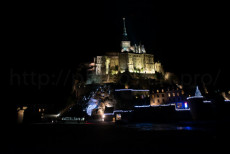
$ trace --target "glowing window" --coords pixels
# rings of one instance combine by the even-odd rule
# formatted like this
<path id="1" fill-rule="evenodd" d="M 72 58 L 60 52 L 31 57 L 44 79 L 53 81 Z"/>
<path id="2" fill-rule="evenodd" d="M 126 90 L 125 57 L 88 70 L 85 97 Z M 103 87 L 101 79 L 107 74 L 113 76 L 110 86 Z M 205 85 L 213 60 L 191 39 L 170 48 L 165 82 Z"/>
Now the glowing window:
<path id="1" fill-rule="evenodd" d="M 188 106 L 187 102 L 184 103 L 184 104 L 184 105 L 187 110 Z"/>
<path id="2" fill-rule="evenodd" d="M 182 108 L 182 103 L 177 103 L 177 108 Z"/>
<path id="3" fill-rule="evenodd" d="M 168 93 L 168 97 L 171 97 L 171 95 L 172 94 Z"/>
<path id="4" fill-rule="evenodd" d="M 182 89 L 182 95 L 184 95 L 184 91 Z"/>
<path id="5" fill-rule="evenodd" d="M 116 120 L 121 120 L 121 114 L 116 114 Z"/>

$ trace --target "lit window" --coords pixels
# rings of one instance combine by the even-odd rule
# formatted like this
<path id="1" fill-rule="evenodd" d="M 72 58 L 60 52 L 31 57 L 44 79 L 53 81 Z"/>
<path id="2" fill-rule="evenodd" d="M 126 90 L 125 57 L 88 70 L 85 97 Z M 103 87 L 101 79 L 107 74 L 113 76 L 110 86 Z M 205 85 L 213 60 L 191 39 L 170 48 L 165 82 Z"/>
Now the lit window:
<path id="1" fill-rule="evenodd" d="M 177 103 L 177 108 L 180 108 L 178 109 L 182 108 L 182 103 Z"/>
<path id="2" fill-rule="evenodd" d="M 162 93 L 164 93 L 164 89 L 162 89 Z"/>
<path id="3" fill-rule="evenodd" d="M 41 109 L 39 109 L 39 112 L 41 112 Z"/>
<path id="4" fill-rule="evenodd" d="M 180 95 L 178 91 L 177 96 L 179 96 Z"/>
<path id="5" fill-rule="evenodd" d="M 182 95 L 184 95 L 184 91 L 182 89 Z"/>
<path id="6" fill-rule="evenodd" d="M 173 97 L 175 97 L 175 93 L 173 93 Z"/>
<path id="7" fill-rule="evenodd" d="M 171 97 L 171 95 L 172 94 L 168 93 L 168 97 Z"/>
<path id="8" fill-rule="evenodd" d="M 159 90 L 157 90 L 157 93 L 159 93 Z"/>
<path id="9" fill-rule="evenodd" d="M 121 114 L 116 114 L 116 120 L 121 120 Z"/>
<path id="10" fill-rule="evenodd" d="M 184 105 L 187 110 L 188 106 L 187 102 L 184 103 L 184 104 Z"/>

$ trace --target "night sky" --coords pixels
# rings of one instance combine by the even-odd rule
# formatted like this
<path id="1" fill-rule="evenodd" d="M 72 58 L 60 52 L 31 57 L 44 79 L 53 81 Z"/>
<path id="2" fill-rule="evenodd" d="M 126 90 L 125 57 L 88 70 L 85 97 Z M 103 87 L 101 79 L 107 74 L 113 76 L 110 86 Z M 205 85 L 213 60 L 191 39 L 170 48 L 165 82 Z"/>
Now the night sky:
<path id="1" fill-rule="evenodd" d="M 12 101 L 23 104 L 32 103 L 40 103 L 38 104 L 48 103 L 55 104 L 64 102 L 70 93 L 72 82 L 71 77 L 80 63 L 85 62 L 92 61 L 94 56 L 103 54 L 108 51 L 120 51 L 120 43 L 122 36 L 122 18 L 126 17 L 128 37 L 132 42 L 138 43 L 140 42 L 145 45 L 147 52 L 155 55 L 155 60 L 161 61 L 166 71 L 174 72 L 180 76 L 182 73 L 199 74 L 203 75 L 207 73 L 211 74 L 214 79 L 219 72 L 216 84 L 221 87 L 229 86 L 229 74 L 227 74 L 229 63 L 229 58 L 225 54 L 229 52 L 229 48 L 225 48 L 224 44 L 228 41 L 223 38 L 228 34 L 226 30 L 227 25 L 226 16 L 227 10 L 225 5 L 205 3 L 157 3 L 144 0 L 132 0 L 126 1 L 113 0 L 109 1 L 92 1 L 79 2 L 75 4 L 50 3 L 36 4 L 38 3 L 28 4 L 10 4 L 4 13 L 6 18 L 7 34 L 6 40 L 10 42 L 5 51 L 8 58 L 7 67 L 9 78 L 9 89 L 12 96 Z M 23 83 L 22 73 L 35 74 L 35 82 L 38 82 L 38 76 L 46 74 L 49 78 L 49 83 L 45 86 L 40 86 L 36 83 L 33 85 L 28 78 L 28 84 Z M 17 76 L 12 79 L 12 72 L 20 76 L 20 84 L 18 84 Z M 59 84 L 54 84 L 60 74 L 62 74 Z"/>

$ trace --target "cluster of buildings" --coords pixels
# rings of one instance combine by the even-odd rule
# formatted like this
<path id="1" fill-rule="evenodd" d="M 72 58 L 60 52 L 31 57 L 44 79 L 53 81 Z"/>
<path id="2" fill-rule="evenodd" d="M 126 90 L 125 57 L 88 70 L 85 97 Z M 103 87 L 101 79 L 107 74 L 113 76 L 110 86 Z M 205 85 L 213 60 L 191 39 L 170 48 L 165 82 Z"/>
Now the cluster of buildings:
<path id="1" fill-rule="evenodd" d="M 81 82 L 76 80 L 73 87 L 73 91 L 75 94 L 77 104 L 71 104 L 61 111 L 54 114 L 46 114 L 44 107 L 35 108 L 37 112 L 28 112 L 29 110 L 25 107 L 18 108 L 19 120 L 21 123 L 23 120 L 24 112 L 35 113 L 43 119 L 60 119 L 63 121 L 84 121 L 86 116 L 91 117 L 96 117 L 104 120 L 110 118 L 110 120 L 121 120 L 125 118 L 142 119 L 138 117 L 161 119 L 163 116 L 166 120 L 178 115 L 178 111 L 185 111 L 181 117 L 183 117 L 190 112 L 190 108 L 192 108 L 191 113 L 197 118 L 197 107 L 193 104 L 198 104 L 199 108 L 203 110 L 209 109 L 210 112 L 205 112 L 209 115 L 214 113 L 213 108 L 213 102 L 204 99 L 197 86 L 195 97 L 189 100 L 182 86 L 177 83 L 171 82 L 170 83 L 166 82 L 173 74 L 164 71 L 161 62 L 155 62 L 153 54 L 148 54 L 144 46 L 145 45 L 132 45 L 128 38 L 125 23 L 125 17 L 123 20 L 124 27 L 123 28 L 123 38 L 121 42 L 121 51 L 117 52 L 109 52 L 104 55 L 95 57 L 93 62 L 85 64 L 87 73 L 87 77 L 85 82 Z M 230 92 L 226 93 L 221 93 L 227 102 L 230 100 Z M 160 79 L 156 76 L 161 75 L 164 84 L 155 82 Z M 118 80 L 122 80 L 124 74 L 127 80 L 123 84 Z M 78 112 L 83 112 L 86 114 L 75 114 Z M 195 101 L 194 100 L 200 103 L 191 103 Z M 127 77 L 130 78 L 128 82 Z M 153 85 L 152 83 L 158 83 Z M 204 111 L 199 112 L 204 113 Z"/>
<path id="2" fill-rule="evenodd" d="M 88 102 L 88 107 L 86 108 L 88 116 L 97 115 L 104 115 L 104 113 L 109 114 L 108 110 L 114 109 L 111 112 L 122 109 L 128 109 L 132 110 L 134 107 L 155 106 L 177 103 L 179 102 L 181 103 L 177 105 L 179 109 L 181 106 L 185 106 L 182 103 L 186 100 L 186 96 L 181 86 L 174 86 L 172 89 L 167 86 L 151 86 L 149 82 L 155 81 L 159 79 L 156 74 L 162 76 L 163 80 L 167 80 L 172 73 L 165 72 L 160 62 L 155 62 L 153 54 L 148 54 L 143 44 L 132 44 L 128 37 L 127 30 L 126 32 L 125 18 L 123 18 L 123 37 L 121 43 L 121 50 L 118 52 L 108 52 L 103 55 L 94 57 L 94 61 L 87 64 L 87 78 L 85 84 L 89 86 L 92 85 L 98 84 L 100 90 L 94 90 L 94 94 Z M 129 82 L 125 81 L 124 85 L 117 85 L 121 82 L 119 80 L 124 75 L 129 78 Z M 106 102 L 104 98 L 111 98 L 109 106 Z M 104 88 L 106 85 L 110 85 L 109 91 Z"/>

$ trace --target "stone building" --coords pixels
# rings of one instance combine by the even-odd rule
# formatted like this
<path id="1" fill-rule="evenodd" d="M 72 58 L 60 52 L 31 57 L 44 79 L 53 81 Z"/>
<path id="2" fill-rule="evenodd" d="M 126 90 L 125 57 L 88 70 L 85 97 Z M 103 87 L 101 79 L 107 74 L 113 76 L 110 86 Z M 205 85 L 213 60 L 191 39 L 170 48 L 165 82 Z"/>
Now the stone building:
<path id="1" fill-rule="evenodd" d="M 123 38 L 121 42 L 121 52 L 109 52 L 102 56 L 96 56 L 93 63 L 90 63 L 90 67 L 89 72 L 90 75 L 87 81 L 88 84 L 93 83 L 110 83 L 114 82 L 114 75 L 121 73 L 123 73 L 126 71 L 130 72 L 132 74 L 142 74 L 149 77 L 147 78 L 149 78 L 153 79 L 156 72 L 161 73 L 163 74 L 164 72 L 163 68 L 160 62 L 154 62 L 154 55 L 152 54 L 147 54 L 146 49 L 145 51 L 144 45 L 139 44 L 141 45 L 134 44 L 133 47 L 127 36 L 126 28 L 125 23 L 125 18 L 123 18 L 124 26 Z"/>
<path id="2" fill-rule="evenodd" d="M 150 97 L 150 105 L 152 106 L 165 104 L 169 104 L 177 102 L 185 101 L 186 100 L 186 96 L 184 94 L 184 90 L 182 89 L 177 88 L 175 89 L 162 88 L 162 89 L 159 88 L 157 89 L 152 90 Z"/>

